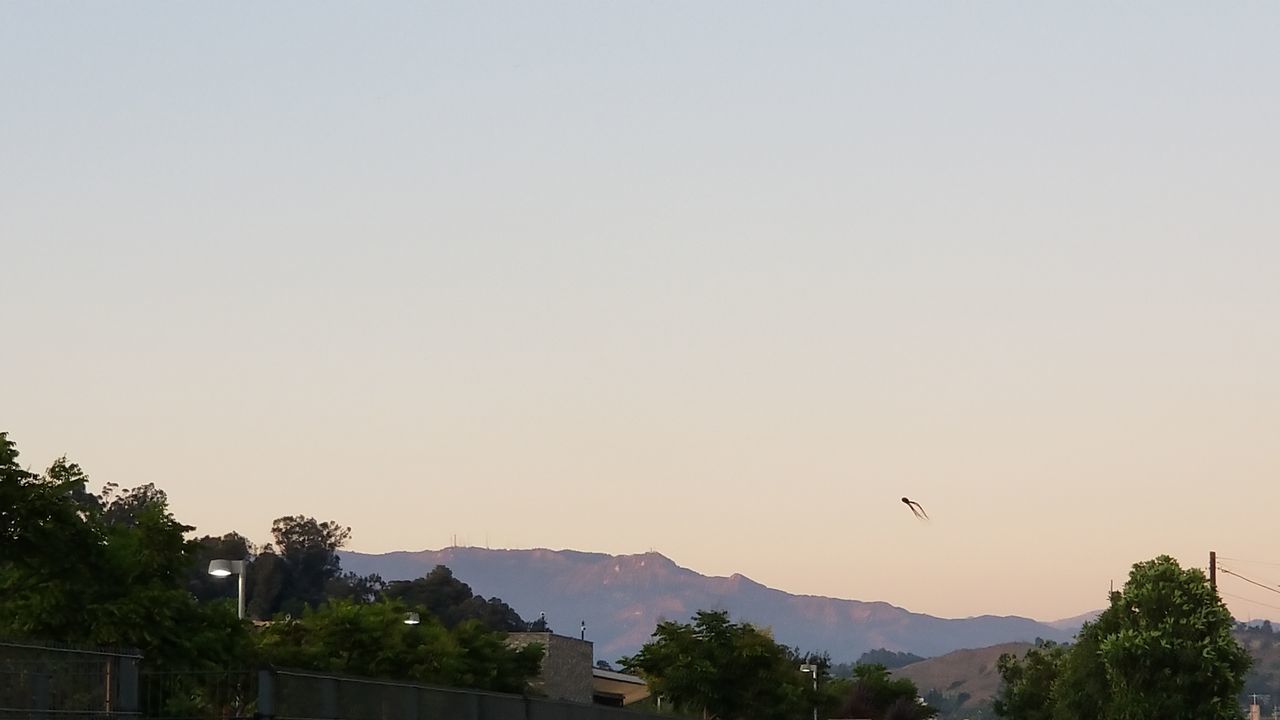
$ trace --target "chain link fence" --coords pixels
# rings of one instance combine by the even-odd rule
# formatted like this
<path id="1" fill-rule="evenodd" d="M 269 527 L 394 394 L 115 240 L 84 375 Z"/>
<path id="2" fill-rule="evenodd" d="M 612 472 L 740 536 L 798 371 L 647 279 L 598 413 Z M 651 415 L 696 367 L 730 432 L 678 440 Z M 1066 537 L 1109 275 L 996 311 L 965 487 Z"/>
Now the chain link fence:
<path id="1" fill-rule="evenodd" d="M 113 718 L 137 717 L 140 713 L 138 691 L 138 667 L 142 656 L 134 651 L 89 649 L 46 643 L 0 641 L 0 720 L 46 720 L 78 718 L 109 720 Z"/>
<path id="2" fill-rule="evenodd" d="M 139 670 L 142 655 L 129 651 L 85 649 L 53 644 L 0 641 L 0 720 L 638 720 L 670 718 L 617 708 L 520 696 L 289 670 L 196 672 Z"/>
<path id="3" fill-rule="evenodd" d="M 258 673 L 254 671 L 163 671 L 145 670 L 140 674 L 139 691 L 143 718 L 150 720 L 247 720 L 255 717 L 258 698 Z"/>
<path id="4" fill-rule="evenodd" d="M 667 717 L 599 705 L 557 701 L 513 695 L 277 669 L 262 671 L 259 676 L 258 716 L 275 720 L 643 720 Z"/>

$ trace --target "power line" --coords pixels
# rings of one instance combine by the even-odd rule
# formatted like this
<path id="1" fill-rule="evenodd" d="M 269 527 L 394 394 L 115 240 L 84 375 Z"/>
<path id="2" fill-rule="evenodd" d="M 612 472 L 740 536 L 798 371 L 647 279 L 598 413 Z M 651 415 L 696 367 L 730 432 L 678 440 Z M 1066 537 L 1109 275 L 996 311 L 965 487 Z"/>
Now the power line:
<path id="1" fill-rule="evenodd" d="M 1275 593 L 1280 594 L 1280 587 L 1275 587 L 1256 581 L 1234 572 L 1219 565 L 1216 569 L 1225 574 L 1231 575 L 1238 578 L 1264 589 Z"/>
<path id="2" fill-rule="evenodd" d="M 1255 560 L 1250 560 L 1237 558 L 1233 558 L 1222 556 L 1218 556 L 1218 559 L 1236 562 L 1242 562 L 1250 564 L 1256 564 L 1280 567 L 1280 562 Z"/>
<path id="3" fill-rule="evenodd" d="M 1272 605 L 1229 593 L 1221 592 L 1218 594 L 1228 597 L 1264 607 L 1280 610 L 1280 606 Z"/>

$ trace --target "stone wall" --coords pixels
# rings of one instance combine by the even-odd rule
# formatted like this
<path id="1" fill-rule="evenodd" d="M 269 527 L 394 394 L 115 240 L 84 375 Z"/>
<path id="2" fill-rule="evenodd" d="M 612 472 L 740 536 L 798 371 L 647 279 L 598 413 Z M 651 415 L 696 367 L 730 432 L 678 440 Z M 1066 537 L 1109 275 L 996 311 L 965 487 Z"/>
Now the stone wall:
<path id="1" fill-rule="evenodd" d="M 509 634 L 507 643 L 519 647 L 537 643 L 543 645 L 544 653 L 539 677 L 534 683 L 534 687 L 551 699 L 591 703 L 593 696 L 593 647 L 592 642 L 546 632 L 517 632 Z"/>

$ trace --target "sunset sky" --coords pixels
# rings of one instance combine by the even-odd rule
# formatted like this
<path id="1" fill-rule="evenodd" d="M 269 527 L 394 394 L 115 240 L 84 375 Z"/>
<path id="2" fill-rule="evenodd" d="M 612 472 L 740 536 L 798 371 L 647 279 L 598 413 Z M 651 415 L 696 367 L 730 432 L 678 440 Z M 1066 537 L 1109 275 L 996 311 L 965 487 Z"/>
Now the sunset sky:
<path id="1" fill-rule="evenodd" d="M 266 542 L 273 517 L 302 513 L 352 526 L 352 549 L 374 552 L 465 544 L 631 553 L 656 550 L 701 573 L 743 575 L 790 592 L 889 602 L 933 615 L 1018 614 L 1050 620 L 1098 608 L 1133 563 L 1164 553 L 1203 568 L 1210 550 L 1248 561 L 1223 564 L 1271 587 L 1280 582 L 1280 185 L 1280 3 L 1028 3 L 467 2 L 443 3 L 0 3 L 0 424 L 36 470 L 65 452 L 101 483 L 160 485 L 178 518 L 209 534 L 236 530 Z M 1229 577 L 1220 584 L 1238 618 L 1280 617 L 1277 593 Z M 898 499 L 918 499 L 933 520 L 918 522 Z"/>

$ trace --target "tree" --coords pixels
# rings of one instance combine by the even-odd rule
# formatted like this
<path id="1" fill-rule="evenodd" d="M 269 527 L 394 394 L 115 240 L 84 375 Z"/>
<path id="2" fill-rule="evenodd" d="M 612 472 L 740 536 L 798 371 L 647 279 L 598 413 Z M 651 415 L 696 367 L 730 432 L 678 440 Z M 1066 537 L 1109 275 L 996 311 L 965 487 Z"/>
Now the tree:
<path id="1" fill-rule="evenodd" d="M 253 559 L 246 571 L 246 613 L 254 619 L 265 620 L 272 618 L 282 606 L 288 580 L 289 569 L 284 559 L 275 553 L 269 544 Z"/>
<path id="2" fill-rule="evenodd" d="M 278 579 L 279 590 L 266 608 L 266 617 L 281 612 L 300 614 L 305 607 L 314 607 L 324 602 L 329 582 L 341 574 L 340 560 L 336 552 L 350 539 L 350 529 L 332 521 L 321 522 L 312 517 L 298 516 L 284 516 L 273 521 L 272 528 L 274 547 L 269 548 L 283 562 L 282 566 L 274 569 L 284 571 Z"/>
<path id="3" fill-rule="evenodd" d="M 388 598 L 399 599 L 408 604 L 424 607 L 447 627 L 452 628 L 467 620 L 476 620 L 493 630 L 507 632 L 524 630 L 529 626 L 515 610 L 497 598 L 486 599 L 473 593 L 470 586 L 455 577 L 450 569 L 443 565 L 437 565 L 426 576 L 410 581 L 395 581 L 386 586 L 385 594 Z"/>
<path id="4" fill-rule="evenodd" d="M 88 476 L 80 467 L 61 457 L 41 476 L 20 467 L 16 446 L 0 432 L 0 636 L 138 648 L 150 667 L 195 671 L 176 684 L 145 685 L 143 690 L 173 716 L 190 716 L 214 689 L 200 671 L 247 667 L 258 658 L 295 667 L 425 681 L 504 692 L 520 692 L 539 671 L 542 652 L 536 645 L 518 649 L 476 620 L 463 620 L 449 630 L 424 611 L 420 625 L 404 624 L 405 604 L 370 601 L 381 587 L 377 577 L 340 576 L 336 550 L 349 536 L 347 528 L 306 518 L 281 518 L 274 527 L 279 553 L 269 546 L 253 559 L 249 585 L 260 593 L 256 604 L 279 600 L 298 573 L 306 590 L 313 590 L 315 578 L 327 578 L 361 601 L 336 599 L 314 610 L 303 602 L 298 620 L 282 620 L 251 636 L 228 598 L 199 602 L 196 593 L 219 599 L 221 592 L 200 584 L 210 559 L 252 557 L 254 549 L 247 539 L 235 533 L 191 541 L 184 538 L 192 528 L 179 522 L 170 512 L 164 492 L 150 484 L 123 491 L 111 484 L 99 497 L 87 492 Z"/>
<path id="5" fill-rule="evenodd" d="M 74 502 L 88 512 L 100 512 L 103 508 L 102 499 L 88 490 L 89 477 L 78 464 L 69 461 L 65 455 L 55 460 L 45 472 L 45 477 L 49 483 L 63 486 Z"/>
<path id="6" fill-rule="evenodd" d="M 100 544 L 103 540 L 98 526 L 88 523 L 74 499 L 84 488 L 84 479 L 77 466 L 75 473 L 67 472 L 63 461 L 55 478 L 42 477 L 21 467 L 18 462 L 19 452 L 7 432 L 0 432 L 0 569 L 8 574 L 21 572 L 28 581 L 40 583 L 57 581 L 64 578 L 57 572 L 63 558 L 73 558 L 85 548 Z"/>
<path id="7" fill-rule="evenodd" d="M 1021 661 L 1002 660 L 1000 669 L 1005 685 L 996 704 L 998 713 L 1014 720 L 1093 718 L 1104 720 L 1138 720 L 1147 718 L 1224 720 L 1239 718 L 1237 699 L 1250 664 L 1249 656 L 1231 634 L 1233 622 L 1229 612 L 1200 569 L 1182 569 L 1172 557 L 1164 556 L 1134 565 L 1123 591 L 1111 593 L 1109 606 L 1095 621 L 1085 624 L 1071 649 L 1058 653 L 1037 648 Z"/>
<path id="8" fill-rule="evenodd" d="M 856 664 L 877 664 L 891 670 L 924 660 L 924 657 L 908 652 L 897 652 L 882 648 L 866 651 L 858 659 Z M 850 675 L 853 669 L 850 668 Z"/>
<path id="9" fill-rule="evenodd" d="M 347 600 L 358 603 L 370 603 L 375 602 L 382 598 L 387 585 L 378 574 L 374 573 L 362 576 L 352 572 L 344 572 L 327 582 L 325 589 L 326 602 L 336 599 Z"/>
<path id="10" fill-rule="evenodd" d="M 478 621 L 468 620 L 451 629 L 450 634 L 461 649 L 463 660 L 459 668 L 459 673 L 451 682 L 456 685 L 503 692 L 519 693 L 524 691 L 530 682 L 539 674 L 545 649 L 541 644 L 533 643 L 514 648 L 505 644 L 506 633 L 494 632 Z"/>
<path id="11" fill-rule="evenodd" d="M 1231 635 L 1232 617 L 1200 569 L 1182 569 L 1172 557 L 1163 556 L 1135 565 L 1122 592 L 1104 613 L 1119 628 L 1099 638 L 1097 660 L 1105 669 L 1110 691 L 1108 715 L 1117 720 L 1148 718 L 1223 720 L 1238 717 L 1237 697 L 1251 662 L 1247 653 Z M 1081 635 L 1097 634 L 1100 628 L 1086 626 Z"/>
<path id="12" fill-rule="evenodd" d="M 521 692 L 538 673 L 543 652 L 538 645 L 514 649 L 505 644 L 503 635 L 491 632 L 474 622 L 465 623 L 451 631 L 427 613 L 420 613 L 420 624 L 408 625 L 402 622 L 410 606 L 394 601 L 364 604 L 337 599 L 319 607 L 306 609 L 301 617 L 272 623 L 258 634 L 258 647 L 264 659 L 274 664 L 301 669 L 424 682 L 504 692 Z"/>
<path id="13" fill-rule="evenodd" d="M 1003 683 L 993 702 L 994 711 L 1000 716 L 1025 720 L 1052 720 L 1054 709 L 1052 691 L 1059 674 L 1067 650 L 1064 646 L 1041 640 L 1021 658 L 1009 653 L 1002 654 L 997 662 L 997 668 Z"/>
<path id="14" fill-rule="evenodd" d="M 893 678 L 884 666 L 876 664 L 860 664 L 855 666 L 852 686 L 837 713 L 838 718 L 870 718 L 874 720 L 926 720 L 936 715 L 936 710 L 919 700 L 918 689 L 911 680 L 904 678 Z"/>
<path id="15" fill-rule="evenodd" d="M 148 501 L 132 504 L 117 522 L 110 514 L 112 499 L 86 499 L 87 474 L 62 457 L 42 477 L 19 468 L 16 449 L 5 435 L 0 435 L 0 529 L 5 535 L 0 563 L 0 635 L 77 643 L 139 648 L 150 662 L 174 668 L 226 664 L 247 650 L 247 632 L 228 605 L 199 605 L 184 586 L 194 546 L 183 538 L 190 528 L 177 521 L 168 510 L 162 495 L 146 491 L 127 494 L 132 498 L 146 497 Z"/>
<path id="16" fill-rule="evenodd" d="M 121 491 L 115 483 L 108 483 L 96 504 L 101 509 L 103 522 L 107 525 L 114 526 L 119 525 L 134 526 L 140 521 L 140 517 L 147 508 L 168 508 L 167 494 L 150 483 Z"/>
<path id="17" fill-rule="evenodd" d="M 1052 715 L 1055 720 L 1071 720 L 1076 717 L 1107 718 L 1109 699 L 1109 682 L 1105 666 L 1099 662 L 1101 641 L 1104 637 L 1119 631 L 1119 618 L 1116 614 L 1104 612 L 1092 622 L 1085 625 L 1077 635 L 1076 641 L 1060 660 L 1059 673 L 1048 693 L 1052 707 Z M 1109 593 L 1110 603 L 1122 602 L 1120 591 Z"/>
<path id="18" fill-rule="evenodd" d="M 799 672 L 797 655 L 751 624 L 731 622 L 726 611 L 698 611 L 689 624 L 666 621 L 658 624 L 652 639 L 634 656 L 622 658 L 620 662 L 625 671 L 642 675 L 654 693 L 686 712 L 699 712 L 712 720 L 750 720 L 804 716 L 817 699 L 812 693 L 809 680 Z"/>

